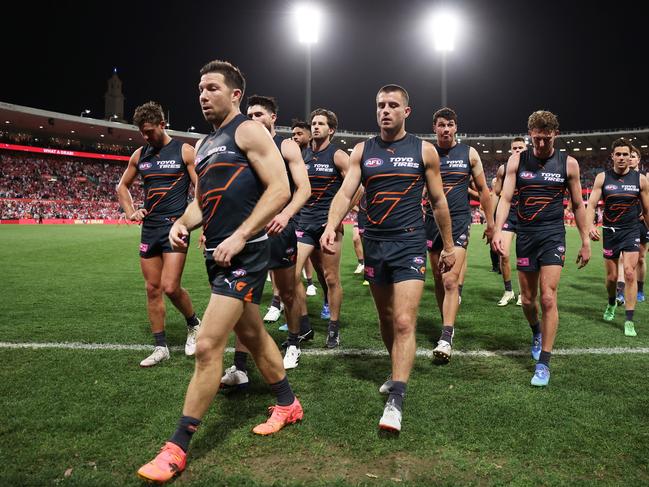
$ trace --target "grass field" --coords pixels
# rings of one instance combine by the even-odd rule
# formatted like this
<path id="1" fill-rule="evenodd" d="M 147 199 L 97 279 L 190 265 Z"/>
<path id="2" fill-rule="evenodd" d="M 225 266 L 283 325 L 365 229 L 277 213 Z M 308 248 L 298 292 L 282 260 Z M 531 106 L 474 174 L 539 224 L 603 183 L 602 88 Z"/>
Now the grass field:
<path id="1" fill-rule="evenodd" d="M 623 312 L 610 325 L 601 319 L 605 301 L 601 244 L 593 243 L 593 261 L 584 269 L 576 271 L 577 233 L 569 228 L 567 263 L 560 286 L 560 326 L 550 387 L 538 390 L 528 385 L 534 365 L 527 355 L 530 334 L 519 306 L 495 307 L 502 291 L 501 277 L 489 272 L 488 248 L 479 241 L 480 227 L 474 227 L 462 306 L 457 322 L 455 349 L 466 352 L 497 351 L 489 356 L 472 353 L 456 355 L 449 366 L 434 366 L 428 357 L 418 356 L 406 399 L 403 428 L 399 436 L 383 436 L 376 431 L 384 400 L 376 390 L 389 372 L 388 357 L 370 354 L 383 350 L 369 289 L 352 273 L 356 264 L 348 231 L 342 268 L 344 291 L 340 354 L 305 354 L 289 378 L 305 409 L 305 421 L 269 438 L 254 437 L 249 430 L 265 418 L 265 409 L 274 399 L 256 371 L 251 372 L 252 385 L 245 393 L 219 394 L 192 443 L 187 470 L 174 482 L 180 485 L 566 485 L 649 485 L 649 326 L 649 304 L 640 303 L 636 312 L 637 339 L 623 336 Z M 134 473 L 142 463 L 149 460 L 175 428 L 194 363 L 176 349 L 171 360 L 150 370 L 137 367 L 151 342 L 145 310 L 144 286 L 138 263 L 139 228 L 110 226 L 6 226 L 0 227 L 1 256 L 0 305 L 0 485 L 141 485 Z M 419 316 L 417 338 L 421 351 L 432 350 L 441 328 L 429 278 Z M 193 248 L 182 280 L 201 314 L 210 294 L 201 254 Z M 304 350 L 323 350 L 326 322 L 319 319 L 321 295 L 308 299 L 316 337 Z M 174 308 L 168 305 L 167 334 L 171 346 L 182 346 L 185 337 L 184 320 Z M 104 344 L 104 349 L 16 348 L 21 343 Z M 267 328 L 279 342 L 284 336 L 276 323 Z M 112 350 L 109 345 L 132 345 Z"/>

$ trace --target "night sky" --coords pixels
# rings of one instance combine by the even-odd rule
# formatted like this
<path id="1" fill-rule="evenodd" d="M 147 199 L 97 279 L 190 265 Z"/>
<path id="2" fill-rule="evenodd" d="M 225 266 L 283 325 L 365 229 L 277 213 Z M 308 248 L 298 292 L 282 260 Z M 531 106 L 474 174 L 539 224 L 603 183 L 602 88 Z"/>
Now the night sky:
<path id="1" fill-rule="evenodd" d="M 239 66 L 248 80 L 247 94 L 275 95 L 280 103 L 279 125 L 289 125 L 291 118 L 304 115 L 305 77 L 305 46 L 295 41 L 291 13 L 293 1 L 192 1 L 166 3 L 135 1 L 126 2 L 49 2 L 49 6 L 23 1 L 5 10 L 2 29 L 3 67 L 0 79 L 0 101 L 77 115 L 85 108 L 92 109 L 91 117 L 103 118 L 106 82 L 116 66 L 126 95 L 125 116 L 130 122 L 134 107 L 149 100 L 159 101 L 171 114 L 172 129 L 183 130 L 194 124 L 201 133 L 209 130 L 199 110 L 197 85 L 201 66 L 211 59 L 226 59 Z M 537 108 L 557 112 L 563 131 L 642 127 L 649 126 L 649 105 L 647 101 L 649 37 L 639 3 L 622 0 L 607 4 L 606 10 L 594 9 L 595 2 L 545 1 L 468 1 L 446 2 L 464 18 L 455 51 L 448 56 L 448 104 L 458 112 L 461 133 L 523 133 L 528 115 Z M 402 84 L 410 93 L 413 112 L 406 125 L 410 132 L 431 133 L 431 115 L 441 104 L 440 56 L 424 37 L 423 15 L 442 2 L 406 1 L 319 1 L 326 18 L 319 42 L 313 49 L 312 107 L 326 107 L 337 112 L 341 129 L 375 132 L 374 96 L 379 87 L 388 83 Z"/>

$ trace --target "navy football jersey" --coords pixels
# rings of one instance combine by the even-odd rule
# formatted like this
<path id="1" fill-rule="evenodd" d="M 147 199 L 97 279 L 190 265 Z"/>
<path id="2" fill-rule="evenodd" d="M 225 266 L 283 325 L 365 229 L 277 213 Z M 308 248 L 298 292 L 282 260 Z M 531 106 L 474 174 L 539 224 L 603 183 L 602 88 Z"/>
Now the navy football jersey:
<path id="1" fill-rule="evenodd" d="M 386 240 L 402 240 L 408 238 L 424 238 L 424 225 L 421 204 L 421 197 L 425 182 L 425 170 L 422 152 L 422 139 L 407 133 L 402 139 L 390 142 L 383 141 L 378 135 L 365 142 L 361 162 L 361 175 L 366 197 L 365 237 Z"/>
<path id="2" fill-rule="evenodd" d="M 458 143 L 450 148 L 442 148 L 435 144 L 440 160 L 440 173 L 442 180 L 444 192 L 446 197 L 451 217 L 468 217 L 471 212 L 469 201 L 468 188 L 472 171 L 469 157 L 470 147 L 465 144 Z M 432 209 L 428 201 L 424 207 L 426 213 L 429 217 L 433 217 Z"/>
<path id="3" fill-rule="evenodd" d="M 301 210 L 300 215 L 300 226 L 315 225 L 323 225 L 327 223 L 329 209 L 332 201 L 342 183 L 343 178 L 334 162 L 334 155 L 339 148 L 330 143 L 326 148 L 321 151 L 315 152 L 310 148 L 305 151 L 304 158 L 308 174 L 311 187 L 311 195 Z"/>
<path id="4" fill-rule="evenodd" d="M 518 214 L 518 231 L 535 232 L 550 230 L 564 230 L 563 216 L 564 212 L 563 201 L 567 186 L 567 155 L 556 149 L 550 159 L 544 160 L 536 158 L 533 153 L 533 149 L 529 148 L 525 151 L 521 152 L 519 166 L 517 171 L 516 186 L 519 195 Z"/>
<path id="5" fill-rule="evenodd" d="M 604 172 L 604 179 L 602 187 L 602 199 L 604 203 L 603 220 L 604 226 L 619 228 L 630 228 L 636 226 L 638 221 L 638 212 L 640 189 L 640 176 L 637 171 L 631 170 L 623 175 L 617 174 L 612 168 Z"/>
<path id="6" fill-rule="evenodd" d="M 163 225 L 174 221 L 183 214 L 187 205 L 187 200 L 191 179 L 182 155 L 183 142 L 172 139 L 168 144 L 158 150 L 148 144 L 142 148 L 137 166 L 138 173 L 142 176 L 144 193 L 144 207 L 148 212 L 144 220 L 147 225 Z"/>
<path id="7" fill-rule="evenodd" d="M 263 191 L 263 187 L 245 155 L 235 142 L 235 133 L 240 124 L 248 120 L 244 115 L 239 114 L 226 125 L 213 132 L 205 138 L 198 149 L 196 157 L 196 166 L 203 218 L 203 229 L 206 240 L 206 249 L 214 248 L 233 233 L 252 212 Z M 250 240 L 262 237 L 265 231 L 262 230 Z"/>

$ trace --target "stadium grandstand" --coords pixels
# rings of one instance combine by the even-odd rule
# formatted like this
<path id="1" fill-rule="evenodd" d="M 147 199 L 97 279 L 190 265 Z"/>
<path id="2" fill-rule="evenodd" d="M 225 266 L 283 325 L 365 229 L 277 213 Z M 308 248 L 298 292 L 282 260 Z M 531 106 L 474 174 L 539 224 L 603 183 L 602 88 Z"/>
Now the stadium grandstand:
<path id="1" fill-rule="evenodd" d="M 0 220 L 4 223 L 63 223 L 70 222 L 117 223 L 121 213 L 115 194 L 115 188 L 131 153 L 141 145 L 141 137 L 136 126 L 121 121 L 105 120 L 59 113 L 0 102 Z M 642 152 L 641 169 L 645 173 L 649 167 L 649 127 L 565 133 L 558 136 L 557 147 L 572 154 L 580 162 L 583 192 L 586 200 L 596 174 L 608 165 L 611 141 L 621 137 L 630 140 Z M 458 133 L 459 140 L 477 149 L 482 158 L 488 182 L 494 177 L 498 166 L 508 159 L 511 138 L 527 134 L 474 134 Z M 357 132 L 338 130 L 333 142 L 350 152 L 356 143 L 376 135 L 372 132 Z M 193 145 L 204 133 L 167 130 L 171 136 Z M 277 132 L 286 137 L 290 136 L 290 126 L 276 126 Z M 139 186 L 132 191 L 136 202 L 142 202 L 142 192 Z M 434 141 L 434 134 L 416 134 L 425 140 Z"/>

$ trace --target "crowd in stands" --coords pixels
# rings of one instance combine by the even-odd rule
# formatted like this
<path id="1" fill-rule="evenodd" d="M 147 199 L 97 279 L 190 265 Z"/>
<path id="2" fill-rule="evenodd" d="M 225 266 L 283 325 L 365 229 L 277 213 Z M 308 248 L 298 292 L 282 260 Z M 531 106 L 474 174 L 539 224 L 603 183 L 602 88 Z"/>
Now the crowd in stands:
<path id="1" fill-rule="evenodd" d="M 75 139 L 71 138 L 47 136 L 37 136 L 27 133 L 15 132 L 4 130 L 0 130 L 0 142 L 12 144 L 68 150 L 109 154 L 124 155 L 130 155 L 138 146 L 127 146 L 119 144 L 112 144 L 97 142 L 87 144 Z"/>
<path id="2" fill-rule="evenodd" d="M 101 219 L 118 219 L 121 213 L 115 191 L 116 186 L 126 166 L 124 162 L 109 162 L 56 155 L 34 154 L 20 152 L 2 151 L 0 155 L 0 219 L 32 218 L 34 214 L 47 218 Z M 609 166 L 608 153 L 599 152 L 585 157 L 577 157 L 581 170 L 582 187 L 589 190 L 592 185 L 596 174 Z M 502 160 L 483 159 L 483 165 L 489 186 Z M 137 179 L 131 190 L 136 205 L 143 201 L 141 182 Z M 645 155 L 640 162 L 644 174 L 649 163 Z M 30 141 L 15 139 L 12 143 L 30 143 Z M 479 217 L 479 211 L 475 216 L 477 222 Z"/>
<path id="3" fill-rule="evenodd" d="M 0 198 L 2 202 L 0 209 L 0 219 L 30 218 L 37 214 L 47 218 L 88 218 L 92 219 L 119 218 L 120 210 L 116 197 L 115 188 L 126 166 L 125 163 L 100 161 L 35 154 L 4 152 L 0 154 Z M 141 185 L 138 179 L 130 190 L 136 204 L 144 200 Z"/>

